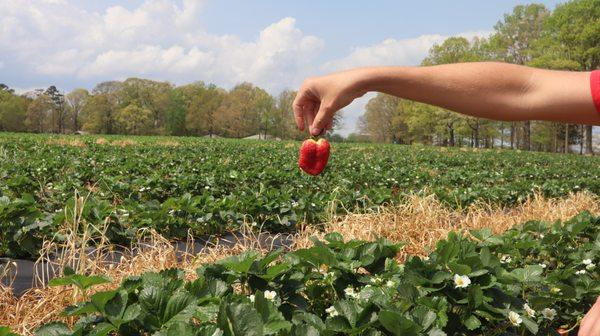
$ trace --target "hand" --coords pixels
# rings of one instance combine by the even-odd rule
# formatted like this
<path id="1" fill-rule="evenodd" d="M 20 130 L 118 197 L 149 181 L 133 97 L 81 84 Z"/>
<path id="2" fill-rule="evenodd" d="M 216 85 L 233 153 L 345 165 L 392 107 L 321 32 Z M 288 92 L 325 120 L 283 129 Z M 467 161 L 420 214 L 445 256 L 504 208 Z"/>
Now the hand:
<path id="1" fill-rule="evenodd" d="M 331 74 L 326 76 L 310 78 L 304 82 L 295 98 L 293 105 L 295 120 L 298 128 L 303 131 L 307 122 L 311 135 L 316 136 L 321 134 L 327 129 L 331 129 L 333 120 L 334 113 L 351 103 L 355 99 L 364 95 L 367 91 L 360 88 L 365 78 L 365 69 L 357 69 L 348 71 Z"/>
<path id="2" fill-rule="evenodd" d="M 600 297 L 599 297 L 593 307 L 590 309 L 581 322 L 579 331 L 578 336 L 600 336 Z"/>

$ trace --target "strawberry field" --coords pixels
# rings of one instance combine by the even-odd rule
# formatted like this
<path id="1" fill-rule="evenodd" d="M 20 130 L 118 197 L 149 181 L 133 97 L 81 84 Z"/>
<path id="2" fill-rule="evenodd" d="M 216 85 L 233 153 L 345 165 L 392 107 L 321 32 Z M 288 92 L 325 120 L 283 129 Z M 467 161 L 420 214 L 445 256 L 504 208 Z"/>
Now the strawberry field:
<path id="1" fill-rule="evenodd" d="M 15 134 L 2 134 L 0 140 L 0 256 L 27 258 L 36 257 L 43 239 L 50 237 L 60 240 L 59 227 L 74 214 L 74 208 L 82 207 L 79 220 L 107 229 L 103 234 L 115 243 L 126 243 L 142 227 L 152 227 L 167 238 L 184 238 L 189 230 L 196 236 L 234 230 L 245 222 L 264 230 L 275 232 L 290 231 L 302 224 L 313 224 L 325 221 L 328 215 L 350 211 L 363 211 L 379 205 L 401 202 L 405 196 L 414 193 L 434 194 L 446 204 L 458 208 L 480 201 L 500 205 L 516 204 L 537 192 L 550 197 L 564 196 L 571 192 L 586 190 L 600 195 L 600 157 L 590 157 L 496 150 L 472 150 L 390 145 L 334 144 L 328 166 L 320 176 L 313 177 L 301 172 L 296 163 L 299 143 L 189 138 L 143 137 L 57 137 Z M 84 204 L 76 204 L 75 194 L 83 196 Z"/>
<path id="2" fill-rule="evenodd" d="M 466 234 L 451 233 L 445 240 L 441 240 L 427 258 L 411 257 L 402 265 L 394 259 L 401 245 L 382 239 L 370 242 L 355 240 L 345 241 L 339 233 L 329 233 L 322 242 L 315 239 L 312 247 L 284 254 L 276 250 L 265 255 L 250 251 L 199 267 L 191 279 L 178 269 L 167 269 L 158 273 L 150 272 L 127 278 L 114 290 L 89 293 L 94 287 L 112 281 L 105 276 L 83 276 L 66 269 L 63 277 L 52 280 L 50 286 L 79 288 L 80 302 L 65 309 L 62 315 L 77 322 L 69 326 L 62 322 L 48 323 L 37 330 L 36 335 L 204 335 L 404 335 L 556 335 L 559 327 L 576 332 L 582 317 L 600 293 L 600 276 L 597 265 L 600 260 L 600 218 L 584 212 L 564 223 L 527 222 L 500 235 L 493 235 L 488 228 Z M 0 328 L 0 335 L 10 335 L 8 328 Z"/>

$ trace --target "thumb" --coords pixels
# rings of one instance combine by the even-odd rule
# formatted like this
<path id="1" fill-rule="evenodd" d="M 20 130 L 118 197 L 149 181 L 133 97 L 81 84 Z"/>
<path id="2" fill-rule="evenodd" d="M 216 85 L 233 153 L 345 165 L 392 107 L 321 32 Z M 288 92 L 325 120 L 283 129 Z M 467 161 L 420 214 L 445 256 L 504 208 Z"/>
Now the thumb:
<path id="1" fill-rule="evenodd" d="M 335 110 L 328 104 L 321 104 L 316 116 L 310 128 L 311 135 L 316 136 L 320 135 L 327 126 L 331 123 Z"/>

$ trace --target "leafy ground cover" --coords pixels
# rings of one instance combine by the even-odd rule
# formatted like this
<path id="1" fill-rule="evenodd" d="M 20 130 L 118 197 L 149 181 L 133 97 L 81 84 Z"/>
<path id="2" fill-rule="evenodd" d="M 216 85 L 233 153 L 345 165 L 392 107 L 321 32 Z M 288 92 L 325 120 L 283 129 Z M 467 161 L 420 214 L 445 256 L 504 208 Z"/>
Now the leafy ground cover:
<path id="1" fill-rule="evenodd" d="M 278 232 L 292 230 L 302 223 L 317 223 L 326 220 L 327 214 L 366 209 L 383 204 L 400 203 L 406 195 L 426 190 L 447 204 L 458 208 L 478 201 L 508 205 L 517 204 L 536 192 L 549 197 L 563 196 L 573 191 L 586 190 L 596 194 L 600 193 L 600 157 L 590 157 L 494 150 L 477 151 L 409 146 L 334 144 L 329 166 L 321 176 L 314 178 L 300 172 L 296 160 L 299 143 L 156 137 L 58 137 L 16 134 L 1 134 L 0 142 L 0 256 L 21 257 L 37 256 L 42 240 L 49 237 L 60 238 L 60 227 L 70 220 L 84 221 L 115 243 L 126 243 L 140 227 L 151 227 L 167 237 L 184 238 L 190 229 L 195 236 L 238 228 L 245 220 L 265 230 Z M 82 205 L 73 191 L 85 196 Z"/>
<path id="2" fill-rule="evenodd" d="M 329 233 L 323 240 L 313 239 L 313 246 L 288 253 L 274 251 L 263 255 L 252 250 L 198 268 L 193 279 L 185 279 L 183 270 L 169 269 L 127 278 L 115 290 L 86 294 L 91 287 L 111 280 L 104 277 L 78 275 L 67 269 L 64 277 L 53 281 L 54 286 L 75 286 L 83 293 L 81 302 L 66 309 L 63 316 L 76 317 L 77 322 L 69 326 L 61 322 L 50 323 L 38 329 L 36 335 L 104 335 L 110 332 L 131 335 L 144 334 L 167 335 L 504 335 L 558 335 L 555 330 L 560 327 L 576 331 L 581 317 L 600 293 L 600 275 L 598 268 L 600 249 L 600 218 L 585 212 L 563 223 L 530 221 L 496 236 L 487 228 L 463 234 L 453 232 L 436 244 L 435 250 L 426 257 L 412 256 L 402 265 L 394 259 L 402 245 L 381 239 L 375 241 L 345 240 L 339 233 Z"/>

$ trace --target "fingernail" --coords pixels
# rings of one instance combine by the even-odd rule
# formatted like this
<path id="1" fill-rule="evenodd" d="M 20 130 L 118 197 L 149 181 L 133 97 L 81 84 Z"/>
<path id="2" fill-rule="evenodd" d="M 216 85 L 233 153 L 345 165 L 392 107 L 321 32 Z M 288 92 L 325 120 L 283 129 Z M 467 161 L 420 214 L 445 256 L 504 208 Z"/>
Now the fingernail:
<path id="1" fill-rule="evenodd" d="M 319 129 L 311 127 L 311 135 L 316 136 L 320 135 L 321 134 L 323 130 L 321 129 Z"/>

